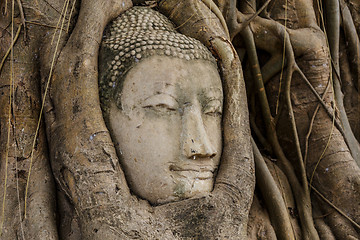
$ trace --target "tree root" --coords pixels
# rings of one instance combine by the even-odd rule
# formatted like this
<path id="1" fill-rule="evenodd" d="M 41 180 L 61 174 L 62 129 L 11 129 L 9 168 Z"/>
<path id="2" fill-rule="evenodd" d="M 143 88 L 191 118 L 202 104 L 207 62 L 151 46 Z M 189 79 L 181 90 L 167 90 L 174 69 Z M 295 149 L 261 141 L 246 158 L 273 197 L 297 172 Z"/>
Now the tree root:
<path id="1" fill-rule="evenodd" d="M 339 62 L 339 49 L 340 27 L 340 9 L 338 0 L 326 0 L 326 9 L 327 29 L 326 33 L 328 37 L 330 51 L 332 60 L 334 64 L 333 75 L 332 77 L 334 86 L 335 98 L 338 107 L 340 112 L 340 117 L 342 125 L 344 129 L 345 139 L 353 157 L 359 167 L 360 165 L 360 146 L 353 133 L 351 129 L 350 124 L 348 120 L 344 106 L 343 99 L 343 94 L 341 90 L 341 86 L 340 79 L 336 73 L 340 73 Z"/>
<path id="2" fill-rule="evenodd" d="M 267 0 L 254 14 L 249 17 L 250 18 L 245 19 L 245 17 L 241 12 L 237 11 L 236 6 L 229 7 L 231 12 L 228 18 L 228 23 L 231 40 L 242 31 L 243 31 L 245 27 L 247 27 L 250 23 L 252 21 L 263 11 L 264 11 L 271 1 L 272 0 Z"/>
<path id="3" fill-rule="evenodd" d="M 305 141 L 304 161 L 304 163 L 305 167 L 306 166 L 308 154 L 309 140 L 312 130 L 315 119 L 316 116 L 318 112 L 320 107 L 320 102 L 316 107 L 310 122 L 309 127 L 308 133 L 306 134 Z M 321 99 L 322 101 L 323 102 L 326 95 L 330 87 L 331 83 L 329 80 L 326 88 Z M 333 119 L 335 119 L 334 116 Z"/>
<path id="4" fill-rule="evenodd" d="M 0 74 L 3 67 L 6 60 L 14 46 L 20 34 L 22 25 L 19 25 L 18 29 L 14 38 L 12 42 L 10 47 L 9 47 L 2 60 L 0 64 Z"/>
<path id="5" fill-rule="evenodd" d="M 25 17 L 22 4 L 21 0 L 17 0 L 17 2 L 20 14 L 22 24 L 24 27 L 24 39 L 27 39 L 27 30 Z"/>
<path id="6" fill-rule="evenodd" d="M 278 239 L 282 239 L 287 240 L 296 239 L 291 224 L 290 217 L 280 191 L 277 186 L 262 156 L 253 139 L 252 138 L 252 143 L 253 147 L 255 162 L 255 167 L 257 179 L 257 183 L 263 196 L 275 231 Z"/>
<path id="7" fill-rule="evenodd" d="M 218 7 L 213 1 L 214 0 L 201 0 L 209 9 L 209 10 L 213 12 L 219 20 L 228 38 L 230 39 L 230 36 L 228 28 L 226 22 L 222 13 Z"/>
<path id="8" fill-rule="evenodd" d="M 360 225 L 358 224 L 344 213 L 342 210 L 337 207 L 332 203 L 323 195 L 313 186 L 311 184 L 310 186 L 315 192 L 319 197 L 327 203 L 333 208 L 340 214 L 354 225 L 354 227 L 356 227 L 359 231 L 360 229 Z"/>
<path id="9" fill-rule="evenodd" d="M 27 214 L 27 202 L 30 179 L 33 163 L 33 159 L 35 147 L 36 142 L 39 129 L 40 129 L 40 125 L 42 121 L 43 112 L 45 104 L 45 100 L 47 96 L 48 91 L 50 82 L 52 76 L 56 58 L 58 54 L 58 50 L 60 43 L 62 31 L 63 30 L 60 30 L 60 31 L 56 45 L 51 64 L 50 70 L 43 97 L 40 111 L 36 130 L 33 142 L 32 150 L 30 158 L 30 162 L 28 174 L 27 178 L 27 182 L 25 192 L 24 213 L 24 217 L 26 220 Z M 62 29 L 63 29 L 65 18 L 65 14 L 62 20 L 61 29 Z M 69 3 L 69 1 L 67 1 L 65 5 L 66 5 L 66 9 L 64 5 L 64 7 L 66 10 Z M 61 19 L 61 15 L 59 19 L 60 20 Z"/>
<path id="10" fill-rule="evenodd" d="M 252 33 L 248 26 L 242 33 L 243 38 L 245 42 L 246 48 L 247 48 L 255 82 L 255 85 L 258 90 L 263 116 L 267 131 L 267 136 L 271 145 L 272 145 L 274 152 L 280 161 L 279 162 L 288 178 L 291 185 L 294 191 L 295 196 L 300 215 L 304 239 L 317 239 L 319 238 L 315 229 L 312 217 L 310 197 L 308 193 L 301 185 L 298 181 L 295 173 L 290 163 L 283 152 L 278 141 L 271 114 L 262 78 L 259 64 L 257 58 L 256 49 Z"/>

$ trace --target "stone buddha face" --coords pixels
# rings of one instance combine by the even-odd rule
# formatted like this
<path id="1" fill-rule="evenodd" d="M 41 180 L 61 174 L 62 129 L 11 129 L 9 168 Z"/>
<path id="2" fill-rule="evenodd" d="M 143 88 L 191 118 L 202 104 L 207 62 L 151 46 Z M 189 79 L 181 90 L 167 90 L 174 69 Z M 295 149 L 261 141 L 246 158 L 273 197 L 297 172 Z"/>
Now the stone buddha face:
<path id="1" fill-rule="evenodd" d="M 114 101 L 110 104 L 109 113 L 109 126 L 120 156 L 122 166 L 131 190 L 139 196 L 155 204 L 178 200 L 198 196 L 203 196 L 213 189 L 214 175 L 219 164 L 222 149 L 221 122 L 223 99 L 221 80 L 214 65 L 202 60 L 190 61 L 164 56 L 152 56 L 138 63 L 126 76 L 123 85 L 121 97 L 121 110 Z"/>
<path id="2" fill-rule="evenodd" d="M 222 133 L 221 128 L 223 97 L 221 80 L 215 63 L 209 51 L 198 42 L 170 30 L 166 32 L 171 24 L 161 16 L 146 9 L 144 15 L 142 9 L 136 8 L 119 20 L 114 22 L 112 35 L 117 36 L 117 28 L 121 28 L 123 21 L 129 26 L 129 21 L 135 21 L 133 28 L 141 32 L 139 36 L 146 36 L 141 39 L 133 40 L 133 47 L 125 42 L 135 37 L 126 35 L 122 37 L 107 37 L 108 41 L 100 54 L 100 61 L 105 61 L 100 68 L 100 94 L 106 105 L 103 109 L 106 122 L 112 136 L 127 181 L 132 192 L 153 204 L 160 204 L 195 197 L 200 197 L 208 194 L 212 191 L 214 180 L 220 160 L 222 145 Z M 147 34 L 148 27 L 158 29 L 165 29 L 159 36 L 151 32 Z M 144 19 L 151 19 L 153 14 L 156 14 L 153 23 L 138 23 Z M 127 69 L 126 64 L 129 58 L 132 62 L 131 66 Z M 108 57 L 109 49 L 111 53 L 116 52 L 115 57 Z M 102 73 L 102 69 L 110 69 L 108 75 Z M 165 27 L 155 25 L 163 21 Z M 124 42 L 124 48 L 115 45 Z M 146 29 L 142 32 L 141 27 L 146 25 Z M 120 29 L 119 33 L 124 34 Z"/>

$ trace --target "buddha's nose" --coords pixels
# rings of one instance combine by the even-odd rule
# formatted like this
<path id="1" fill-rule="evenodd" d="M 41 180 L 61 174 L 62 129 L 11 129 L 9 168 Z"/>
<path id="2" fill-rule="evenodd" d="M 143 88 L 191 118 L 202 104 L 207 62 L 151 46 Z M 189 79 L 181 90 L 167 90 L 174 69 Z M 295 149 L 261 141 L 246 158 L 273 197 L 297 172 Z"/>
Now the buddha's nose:
<path id="1" fill-rule="evenodd" d="M 183 126 L 182 135 L 183 152 L 186 157 L 190 159 L 208 158 L 214 157 L 217 153 L 216 149 L 211 142 L 207 133 L 203 120 L 200 106 L 189 106 L 185 108 L 182 118 L 182 122 Z"/>

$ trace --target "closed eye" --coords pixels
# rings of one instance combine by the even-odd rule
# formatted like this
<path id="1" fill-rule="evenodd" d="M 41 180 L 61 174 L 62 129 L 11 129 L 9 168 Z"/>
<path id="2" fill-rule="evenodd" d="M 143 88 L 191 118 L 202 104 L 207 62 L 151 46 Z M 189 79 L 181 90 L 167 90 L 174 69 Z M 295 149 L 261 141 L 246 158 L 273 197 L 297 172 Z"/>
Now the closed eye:
<path id="1" fill-rule="evenodd" d="M 154 110 L 163 111 L 176 111 L 179 107 L 178 103 L 175 98 L 167 94 L 161 93 L 163 94 L 159 94 L 151 96 L 145 99 L 143 103 L 143 108 L 146 108 Z"/>
<path id="2" fill-rule="evenodd" d="M 222 114 L 222 102 L 220 100 L 216 99 L 213 99 L 209 101 L 204 108 L 203 112 L 207 115 L 214 116 L 221 116 Z"/>
<path id="3" fill-rule="evenodd" d="M 150 105 L 143 106 L 143 108 L 153 109 L 154 110 L 158 109 L 158 110 L 162 109 L 172 111 L 176 111 L 176 108 L 175 108 L 163 103 L 158 103 L 160 104 Z"/>

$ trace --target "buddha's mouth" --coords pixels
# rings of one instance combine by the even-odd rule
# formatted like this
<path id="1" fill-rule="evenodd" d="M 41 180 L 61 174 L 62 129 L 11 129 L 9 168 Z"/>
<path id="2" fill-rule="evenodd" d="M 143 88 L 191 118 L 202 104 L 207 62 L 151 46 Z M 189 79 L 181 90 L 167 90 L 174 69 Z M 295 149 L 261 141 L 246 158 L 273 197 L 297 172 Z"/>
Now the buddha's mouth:
<path id="1" fill-rule="evenodd" d="M 212 179 L 215 170 L 213 167 L 209 166 L 188 165 L 185 166 L 171 165 L 170 166 L 170 171 L 177 173 L 179 176 L 188 178 L 192 178 L 196 180 L 205 180 Z"/>

